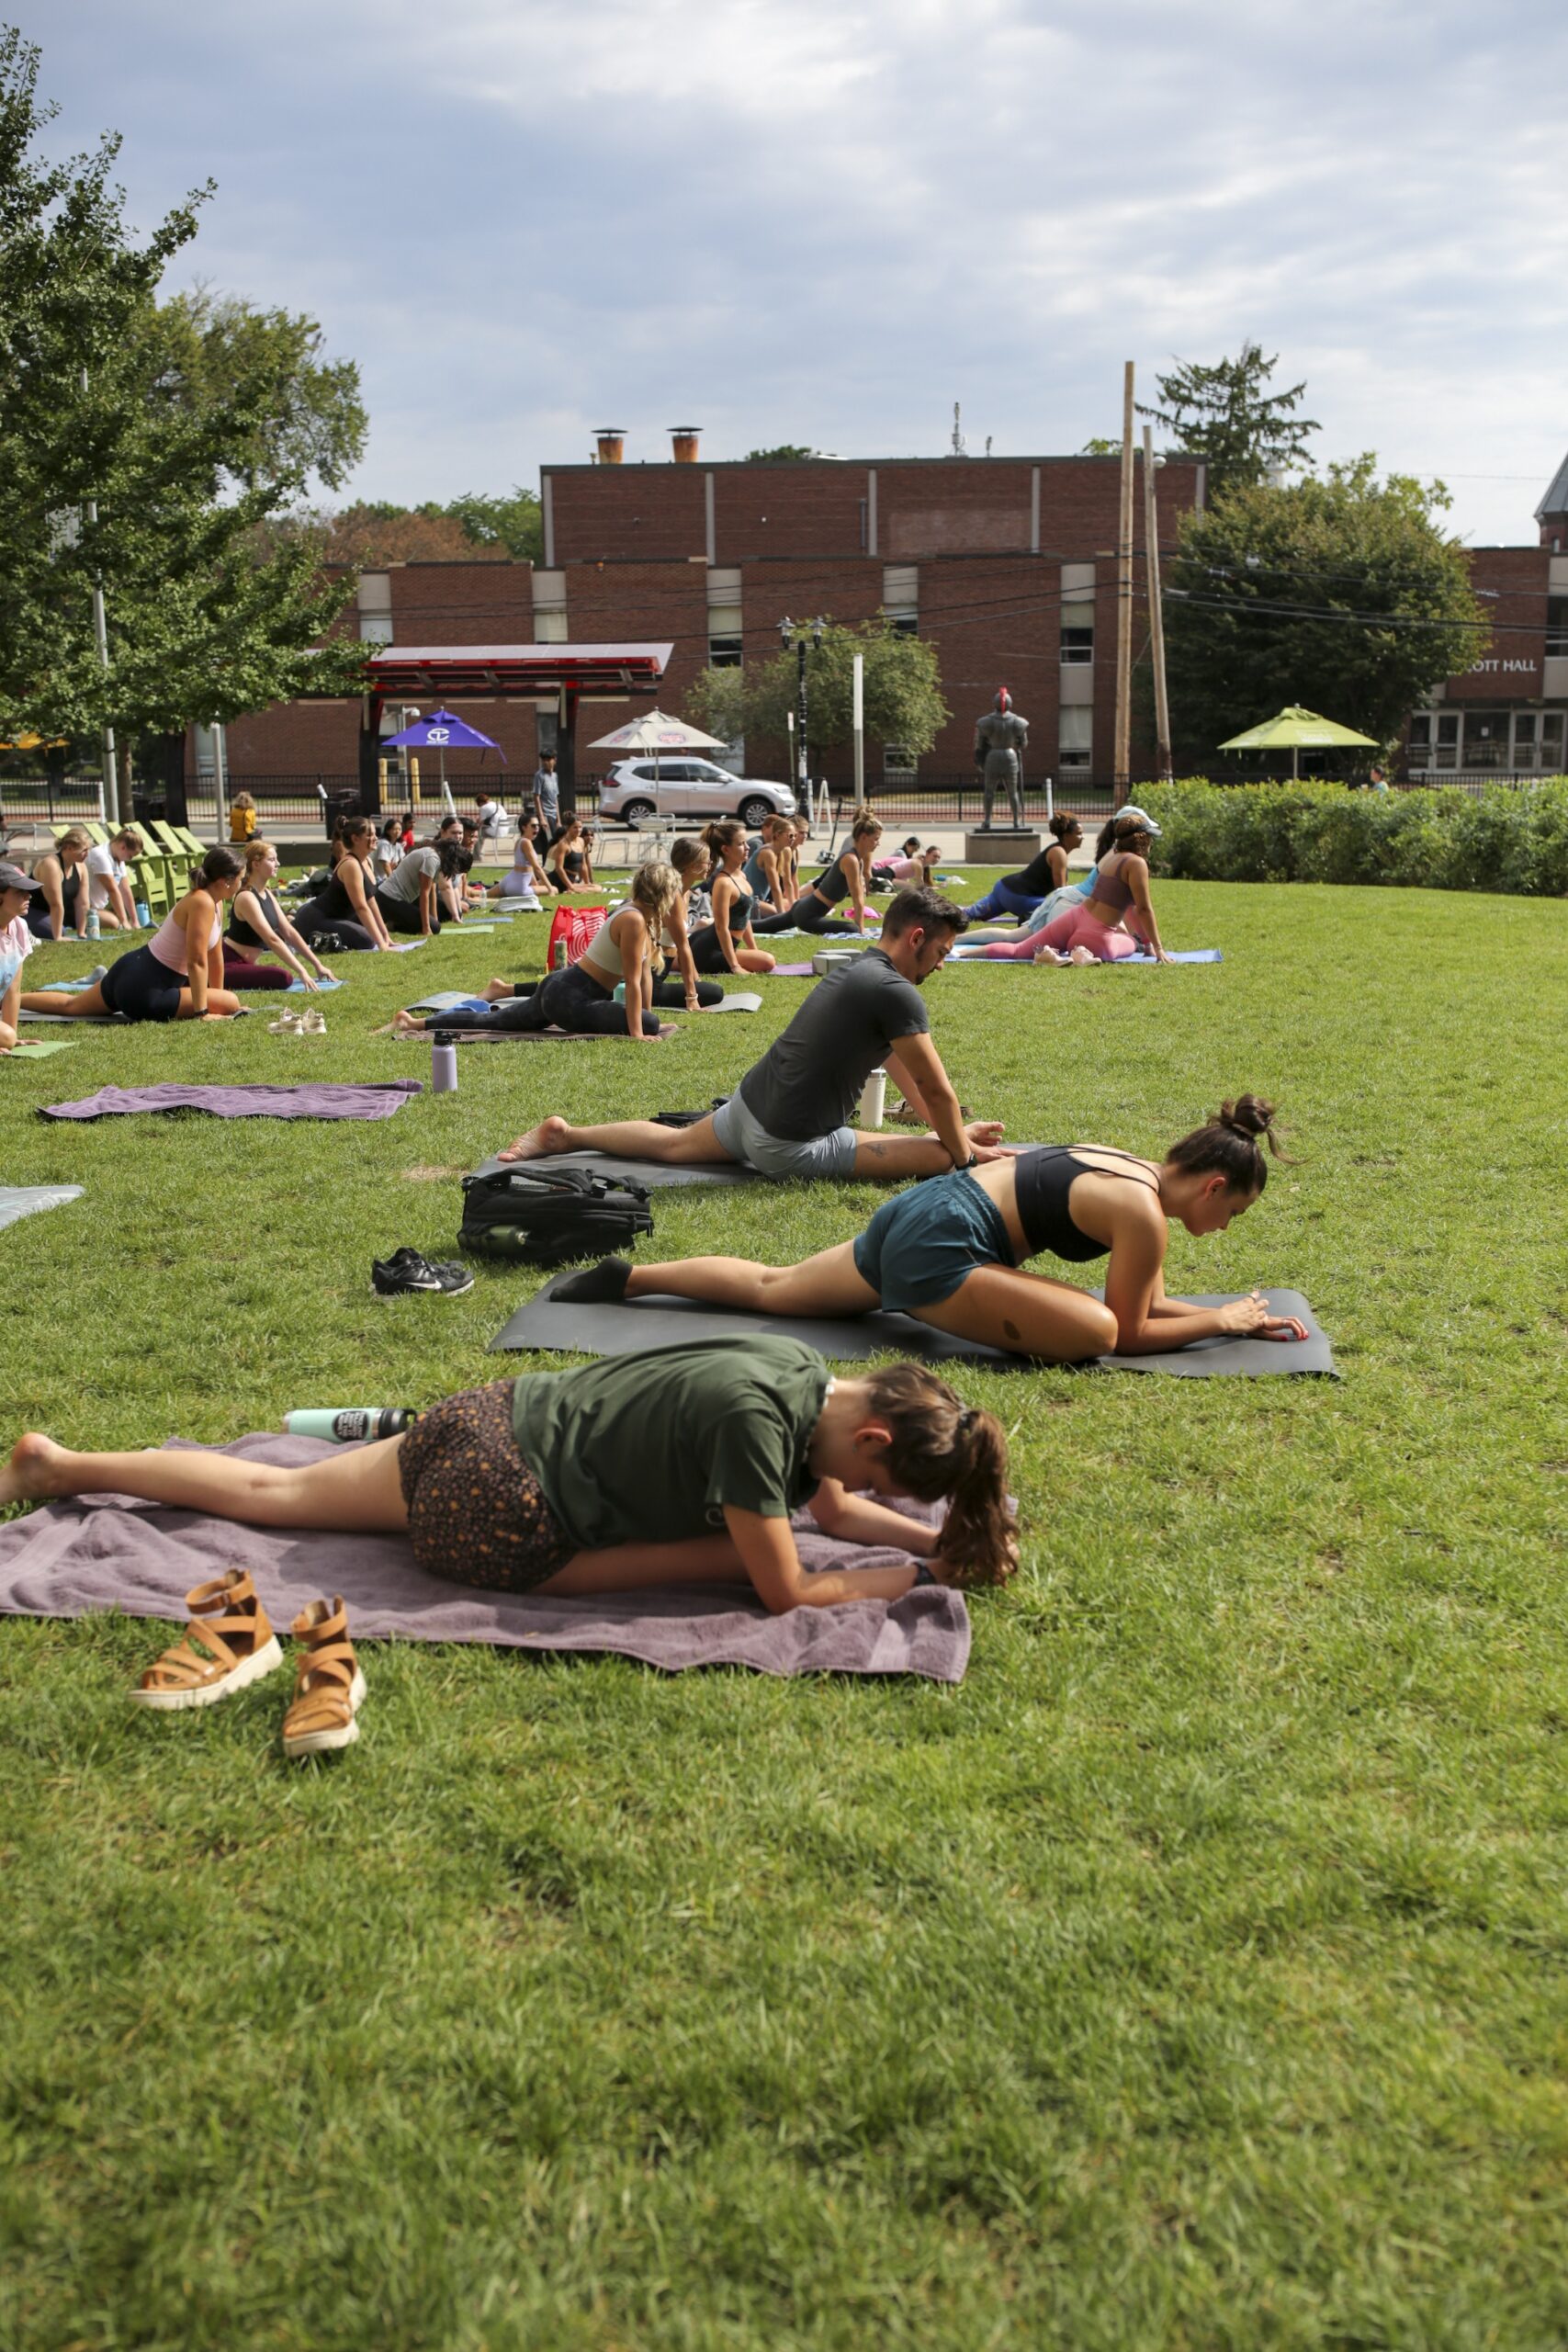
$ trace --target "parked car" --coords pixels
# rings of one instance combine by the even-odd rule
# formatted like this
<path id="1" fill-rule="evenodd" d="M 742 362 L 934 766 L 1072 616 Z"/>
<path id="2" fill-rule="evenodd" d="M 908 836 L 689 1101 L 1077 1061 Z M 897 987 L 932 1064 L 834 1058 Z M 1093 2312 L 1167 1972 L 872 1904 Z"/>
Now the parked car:
<path id="1" fill-rule="evenodd" d="M 785 785 L 736 775 L 706 759 L 687 755 L 628 760 L 616 763 L 605 778 L 599 796 L 599 816 L 635 826 L 654 819 L 677 816 L 707 819 L 734 814 L 753 829 L 773 814 L 792 814 L 796 807 L 794 794 Z"/>

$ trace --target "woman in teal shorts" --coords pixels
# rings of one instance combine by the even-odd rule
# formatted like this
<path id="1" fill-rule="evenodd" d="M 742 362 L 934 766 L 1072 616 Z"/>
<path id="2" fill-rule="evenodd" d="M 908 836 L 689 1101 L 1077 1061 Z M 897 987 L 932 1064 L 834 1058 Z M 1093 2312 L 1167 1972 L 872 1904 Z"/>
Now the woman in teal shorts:
<path id="1" fill-rule="evenodd" d="M 1196 1236 L 1224 1231 L 1262 1194 L 1268 1175 L 1263 1143 L 1277 1155 L 1272 1104 L 1246 1093 L 1155 1160 L 1099 1146 L 1037 1148 L 923 1182 L 885 1203 L 860 1237 L 785 1269 L 722 1257 L 637 1267 L 614 1258 L 555 1285 L 554 1297 L 596 1303 L 665 1295 L 789 1317 L 849 1317 L 886 1307 L 989 1347 L 1054 1362 L 1082 1361 L 1103 1352 L 1156 1353 L 1223 1333 L 1289 1340 L 1306 1337 L 1298 1318 L 1274 1316 L 1258 1292 L 1214 1309 L 1166 1296 L 1162 1270 L 1171 1220 Z M 1059 1280 L 1025 1272 L 1024 1261 L 1043 1250 L 1073 1263 L 1109 1257 L 1104 1301 Z"/>

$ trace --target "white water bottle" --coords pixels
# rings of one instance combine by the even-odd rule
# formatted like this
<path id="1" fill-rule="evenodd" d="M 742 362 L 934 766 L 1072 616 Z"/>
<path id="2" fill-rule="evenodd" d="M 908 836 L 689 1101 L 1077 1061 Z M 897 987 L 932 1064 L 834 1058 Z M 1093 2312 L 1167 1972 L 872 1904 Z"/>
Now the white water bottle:
<path id="1" fill-rule="evenodd" d="M 859 1107 L 859 1119 L 862 1129 L 877 1130 L 883 1125 L 886 1093 L 886 1071 L 879 1066 L 870 1074 L 863 1087 Z"/>

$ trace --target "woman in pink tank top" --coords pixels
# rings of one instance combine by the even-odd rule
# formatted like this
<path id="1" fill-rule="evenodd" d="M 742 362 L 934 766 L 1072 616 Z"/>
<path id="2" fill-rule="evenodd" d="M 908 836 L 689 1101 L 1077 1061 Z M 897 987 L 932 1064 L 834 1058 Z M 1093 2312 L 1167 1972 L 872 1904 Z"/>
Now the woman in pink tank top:
<path id="1" fill-rule="evenodd" d="M 238 996 L 222 986 L 221 904 L 234 895 L 243 876 L 242 859 L 232 849 L 221 845 L 208 852 L 190 888 L 174 908 L 151 942 L 119 957 L 95 985 L 71 997 L 32 991 L 22 998 L 23 1008 L 82 1018 L 118 1013 L 134 1022 L 229 1018 L 243 1010 Z"/>

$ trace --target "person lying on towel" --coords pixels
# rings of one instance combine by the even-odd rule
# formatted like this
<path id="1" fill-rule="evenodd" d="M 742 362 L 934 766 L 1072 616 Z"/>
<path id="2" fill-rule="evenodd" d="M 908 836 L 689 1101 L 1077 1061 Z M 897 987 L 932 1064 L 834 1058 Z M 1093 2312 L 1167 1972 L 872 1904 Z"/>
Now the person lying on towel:
<path id="1" fill-rule="evenodd" d="M 1247 1092 L 1173 1146 L 1159 1162 L 1099 1146 L 1037 1148 L 918 1186 L 884 1204 L 861 1236 L 784 1269 L 720 1256 L 636 1267 L 615 1257 L 556 1283 L 552 1297 L 592 1304 L 670 1295 L 756 1313 L 807 1317 L 849 1317 L 884 1307 L 989 1347 L 1058 1363 L 1082 1361 L 1110 1351 L 1130 1355 L 1159 1353 L 1222 1333 L 1291 1341 L 1307 1337 L 1299 1317 L 1274 1316 L 1258 1292 L 1215 1309 L 1166 1296 L 1162 1271 L 1171 1219 L 1197 1237 L 1224 1231 L 1259 1199 L 1268 1179 L 1262 1140 L 1278 1156 L 1273 1105 Z M 1061 1281 L 1023 1271 L 1024 1261 L 1042 1251 L 1072 1263 L 1110 1256 L 1103 1302 Z"/>
<path id="2" fill-rule="evenodd" d="M 0 1477 L 0 1505 L 107 1491 L 260 1527 L 408 1533 L 421 1567 L 454 1584 L 571 1598 L 678 1584 L 749 1581 L 771 1613 L 866 1599 L 898 1600 L 918 1583 L 976 1586 L 1004 1583 L 1016 1567 L 1017 1541 L 1007 1501 L 1005 1434 L 992 1415 L 972 1409 L 927 1366 L 899 1363 L 854 1380 L 834 1377 L 818 1353 L 791 1338 L 747 1336 L 624 1354 L 566 1372 L 534 1374 L 457 1394 L 432 1407 L 403 1434 L 342 1451 L 303 1467 L 276 1467 L 200 1452 L 73 1453 L 37 1432 L 21 1437 Z M 788 1517 L 804 1505 L 829 1535 L 922 1555 L 920 1566 L 807 1573 L 801 1565 Z M 940 1532 L 865 1498 L 863 1490 L 949 1503 Z"/>
<path id="3" fill-rule="evenodd" d="M 933 1044 L 920 986 L 945 958 L 964 921 L 958 907 L 933 888 L 907 887 L 888 904 L 880 942 L 813 987 L 780 1035 L 719 1110 L 680 1130 L 645 1120 L 578 1127 L 555 1115 L 501 1151 L 507 1163 L 583 1150 L 676 1164 L 736 1161 L 770 1177 L 894 1180 L 973 1167 L 998 1157 L 1003 1128 L 997 1123 L 967 1124 Z M 859 1132 L 850 1124 L 866 1079 L 891 1057 L 900 1088 L 934 1133 L 923 1137 Z"/>

